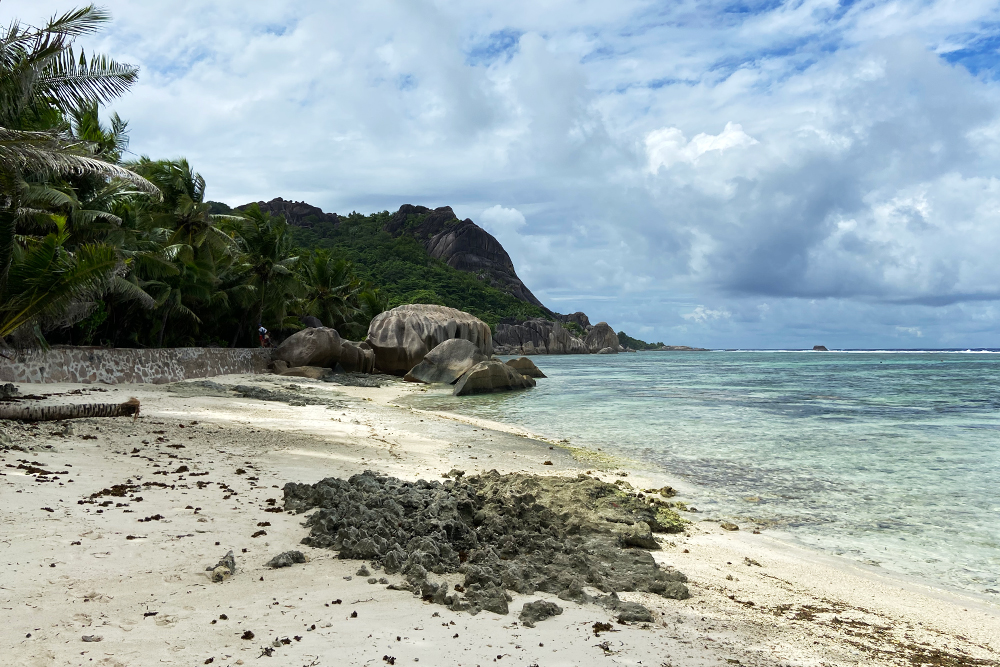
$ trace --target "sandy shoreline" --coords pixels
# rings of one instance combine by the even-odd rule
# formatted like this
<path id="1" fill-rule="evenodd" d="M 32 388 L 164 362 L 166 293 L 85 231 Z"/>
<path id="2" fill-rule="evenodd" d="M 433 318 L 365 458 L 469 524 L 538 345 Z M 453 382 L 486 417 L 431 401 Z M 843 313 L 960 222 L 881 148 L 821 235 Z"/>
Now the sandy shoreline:
<path id="1" fill-rule="evenodd" d="M 0 543 L 3 664 L 47 665 L 260 664 L 303 665 L 381 664 L 482 665 L 488 662 L 536 665 L 825 665 L 1000 664 L 1000 609 L 982 600 L 888 576 L 848 561 L 802 549 L 765 534 L 726 531 L 694 514 L 687 534 L 663 535 L 655 558 L 688 574 L 692 598 L 680 602 L 640 593 L 622 595 L 647 605 L 658 619 L 654 625 L 614 625 L 615 631 L 595 636 L 592 624 L 612 618 L 604 608 L 559 601 L 565 612 L 530 629 L 516 623 L 521 604 L 550 595 L 514 596 L 510 615 L 456 613 L 354 575 L 361 562 L 336 559 L 335 552 L 300 546 L 303 516 L 267 510 L 281 506 L 283 484 L 349 476 L 369 468 L 404 479 L 437 479 L 451 469 L 569 475 L 590 471 L 611 482 L 619 470 L 596 470 L 597 462 L 510 426 L 399 407 L 396 401 L 419 386 L 396 382 L 380 388 L 352 387 L 265 375 L 223 377 L 164 386 L 23 385 L 22 390 L 37 393 L 81 392 L 57 400 L 113 402 L 137 396 L 143 404 L 140 418 L 76 420 L 69 435 L 56 422 L 7 428 L 14 448 L 0 454 Z M 231 548 L 237 557 L 238 574 L 220 585 L 210 582 L 205 571 Z M 291 548 L 305 552 L 310 562 L 279 570 L 265 568 L 267 559 Z M 662 486 L 669 478 L 629 469 L 627 480 L 639 488 Z M 235 397 L 225 389 L 239 385 L 263 390 L 265 399 Z M 124 496 L 100 494 L 129 483 Z M 39 476 L 30 472 L 38 467 L 59 474 Z"/>

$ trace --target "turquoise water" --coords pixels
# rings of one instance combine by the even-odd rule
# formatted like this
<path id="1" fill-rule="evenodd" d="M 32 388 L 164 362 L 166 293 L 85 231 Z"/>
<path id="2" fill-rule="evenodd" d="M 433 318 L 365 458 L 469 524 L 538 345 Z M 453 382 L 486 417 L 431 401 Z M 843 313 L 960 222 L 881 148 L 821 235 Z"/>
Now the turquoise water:
<path id="1" fill-rule="evenodd" d="M 407 399 L 416 407 L 445 410 L 521 425 L 534 432 L 643 461 L 691 483 L 684 498 L 699 509 L 697 516 L 760 523 L 813 547 L 948 586 L 965 588 L 1000 600 L 1000 472 L 1000 353 L 939 353 L 708 352 L 532 357 L 547 376 L 531 391 L 457 398 L 441 393 Z"/>

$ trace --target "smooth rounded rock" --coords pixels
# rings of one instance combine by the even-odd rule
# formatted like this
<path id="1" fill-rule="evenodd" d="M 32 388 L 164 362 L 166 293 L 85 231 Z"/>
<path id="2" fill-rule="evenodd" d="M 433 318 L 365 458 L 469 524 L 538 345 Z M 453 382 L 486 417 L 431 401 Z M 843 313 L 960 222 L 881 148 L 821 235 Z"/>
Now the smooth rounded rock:
<path id="1" fill-rule="evenodd" d="M 338 332 L 334 329 L 322 327 L 304 329 L 290 336 L 279 345 L 272 353 L 272 360 L 286 362 L 289 367 L 314 366 L 330 368 L 340 359 L 342 340 Z"/>
<path id="2" fill-rule="evenodd" d="M 473 343 L 481 353 L 488 358 L 492 355 L 492 334 L 488 325 L 471 314 L 448 307 L 426 304 L 409 304 L 381 313 L 372 320 L 366 341 L 374 352 L 375 366 L 384 373 L 404 375 L 423 360 L 426 355 L 438 345 L 449 339 L 465 339 Z"/>
<path id="3" fill-rule="evenodd" d="M 534 379 L 523 375 L 513 368 L 498 360 L 489 360 L 478 364 L 462 375 L 456 383 L 453 393 L 456 396 L 504 391 L 534 387 L 536 383 Z"/>
<path id="4" fill-rule="evenodd" d="M 411 382 L 436 383 L 453 383 L 461 377 L 464 373 L 477 364 L 488 359 L 473 342 L 465 339 L 450 339 L 438 345 L 429 352 L 420 363 L 413 367 L 403 379 Z"/>

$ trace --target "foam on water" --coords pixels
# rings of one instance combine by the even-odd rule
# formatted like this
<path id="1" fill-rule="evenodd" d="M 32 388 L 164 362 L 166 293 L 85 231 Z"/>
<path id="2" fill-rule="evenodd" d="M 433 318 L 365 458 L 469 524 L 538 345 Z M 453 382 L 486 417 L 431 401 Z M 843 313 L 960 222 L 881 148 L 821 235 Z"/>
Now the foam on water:
<path id="1" fill-rule="evenodd" d="M 414 406 L 458 412 L 521 425 L 533 431 L 648 462 L 690 482 L 696 488 L 690 499 L 706 516 L 758 522 L 783 530 L 808 545 L 910 575 L 994 596 L 1000 582 L 1000 355 L 961 351 L 842 354 L 765 351 L 533 357 L 548 377 L 528 392 L 456 398 L 439 393 L 410 398 Z"/>

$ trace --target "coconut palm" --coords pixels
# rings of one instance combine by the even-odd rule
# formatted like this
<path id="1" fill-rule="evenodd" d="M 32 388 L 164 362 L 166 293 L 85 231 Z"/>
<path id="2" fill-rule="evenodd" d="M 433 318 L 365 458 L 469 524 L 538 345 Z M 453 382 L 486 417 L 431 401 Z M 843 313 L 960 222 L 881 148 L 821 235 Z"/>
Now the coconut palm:
<path id="1" fill-rule="evenodd" d="M 252 286 L 256 291 L 254 324 L 263 324 L 265 309 L 271 314 L 271 325 L 279 327 L 285 324 L 289 301 L 300 290 L 295 271 L 300 259 L 295 253 L 284 218 L 262 211 L 256 203 L 243 210 L 242 215 L 227 220 L 226 228 L 235 240 L 241 252 L 238 263 L 246 277 L 245 284 Z M 240 328 L 247 326 L 244 318 Z"/>
<path id="2" fill-rule="evenodd" d="M 69 204 L 67 191 L 51 185 L 60 179 L 82 176 L 124 180 L 145 193 L 158 194 L 156 186 L 102 154 L 100 146 L 72 135 L 72 125 L 63 119 L 75 110 L 94 107 L 124 94 L 137 78 L 138 69 L 100 56 L 76 55 L 71 44 L 76 37 L 96 31 L 109 19 L 107 13 L 91 5 L 52 18 L 41 29 L 13 22 L 0 33 L 0 314 L 0 337 L 5 336 L 67 304 L 118 283 L 124 265 L 112 246 L 89 244 L 69 249 L 65 217 L 52 210 Z M 17 235 L 20 226 L 58 228 L 39 239 Z M 28 275 L 31 270 L 52 271 L 52 276 Z"/>
<path id="3" fill-rule="evenodd" d="M 344 259 L 334 259 L 327 250 L 315 250 L 304 264 L 302 272 L 305 291 L 302 310 L 307 314 L 318 318 L 324 325 L 340 329 L 353 320 L 358 310 L 357 300 L 365 285 L 356 277 L 352 265 Z"/>

